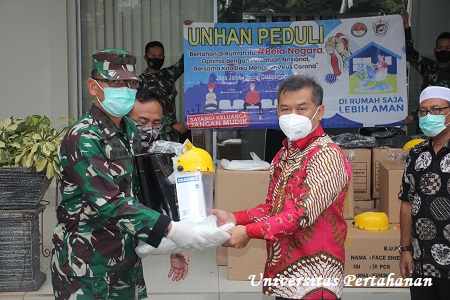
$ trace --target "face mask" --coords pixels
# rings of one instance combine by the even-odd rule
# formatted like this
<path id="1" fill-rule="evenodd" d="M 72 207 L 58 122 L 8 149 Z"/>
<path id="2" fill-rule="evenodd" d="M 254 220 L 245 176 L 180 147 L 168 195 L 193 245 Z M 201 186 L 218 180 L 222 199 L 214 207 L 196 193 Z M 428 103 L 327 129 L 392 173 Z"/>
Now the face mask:
<path id="1" fill-rule="evenodd" d="M 308 117 L 292 113 L 287 115 L 281 115 L 279 118 L 279 125 L 281 129 L 286 136 L 290 141 L 296 141 L 307 136 L 312 131 L 312 125 L 311 121 L 315 116 L 319 108 L 317 108 L 316 112 L 310 121 Z"/>
<path id="2" fill-rule="evenodd" d="M 97 97 L 100 104 L 103 108 L 107 112 L 113 116 L 118 117 L 122 117 L 129 113 L 134 105 L 137 90 L 126 87 L 117 87 L 113 88 L 109 87 L 102 88 L 99 84 L 99 86 L 104 92 L 104 99 L 102 103 Z"/>
<path id="3" fill-rule="evenodd" d="M 448 114 L 446 115 L 433 115 L 429 114 L 427 115 L 419 118 L 419 126 L 424 134 L 429 137 L 433 137 L 437 135 L 445 129 L 448 124 L 446 125 L 445 123 L 445 119 Z"/>
<path id="4" fill-rule="evenodd" d="M 147 65 L 151 68 L 155 70 L 158 70 L 163 66 L 164 62 L 164 58 L 151 58 L 147 57 Z"/>
<path id="5" fill-rule="evenodd" d="M 440 51 L 436 52 L 435 50 L 435 55 L 438 62 L 446 62 L 450 60 L 450 51 Z"/>
<path id="6" fill-rule="evenodd" d="M 137 125 L 139 136 L 140 137 L 142 142 L 141 145 L 143 149 L 144 152 L 148 152 L 146 151 L 154 141 L 159 140 L 160 140 L 160 130 L 158 129 L 152 128 L 152 126 Z"/>

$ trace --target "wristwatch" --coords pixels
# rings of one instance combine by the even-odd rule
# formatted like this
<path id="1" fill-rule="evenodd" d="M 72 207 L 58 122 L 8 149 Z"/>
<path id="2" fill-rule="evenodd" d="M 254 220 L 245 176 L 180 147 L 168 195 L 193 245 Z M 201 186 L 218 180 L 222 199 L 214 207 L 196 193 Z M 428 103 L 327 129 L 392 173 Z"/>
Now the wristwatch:
<path id="1" fill-rule="evenodd" d="M 398 246 L 398 250 L 400 254 L 407 251 L 411 252 L 412 250 L 412 246 L 410 245 L 408 246 Z"/>

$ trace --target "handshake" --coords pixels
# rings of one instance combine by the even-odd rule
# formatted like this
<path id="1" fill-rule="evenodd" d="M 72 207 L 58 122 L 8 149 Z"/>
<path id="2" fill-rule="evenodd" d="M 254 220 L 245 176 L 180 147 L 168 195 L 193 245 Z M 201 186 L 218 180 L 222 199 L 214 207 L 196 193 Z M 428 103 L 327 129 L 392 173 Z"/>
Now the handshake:
<path id="1" fill-rule="evenodd" d="M 233 223 L 228 223 L 219 227 L 216 225 L 217 220 L 216 216 L 210 215 L 201 222 L 199 223 L 189 220 L 184 220 L 177 222 L 172 222 L 172 227 L 167 236 L 167 238 L 163 238 L 157 249 L 141 241 L 134 251 L 142 258 L 152 254 L 174 254 L 189 251 L 202 251 L 211 248 L 218 247 L 230 238 L 230 236 L 226 231 L 235 226 Z"/>

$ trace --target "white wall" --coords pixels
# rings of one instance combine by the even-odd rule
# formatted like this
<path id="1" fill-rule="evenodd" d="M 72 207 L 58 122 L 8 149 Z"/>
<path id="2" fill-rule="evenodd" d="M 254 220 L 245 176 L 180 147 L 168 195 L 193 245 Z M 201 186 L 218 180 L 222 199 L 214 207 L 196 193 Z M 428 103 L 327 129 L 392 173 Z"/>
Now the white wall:
<path id="1" fill-rule="evenodd" d="M 68 64 L 69 60 L 68 45 L 68 22 L 66 1 L 56 0 L 0 0 L 0 121 L 12 116 L 19 117 L 35 114 L 46 115 L 54 120 L 62 116 L 69 116 L 69 96 Z"/>

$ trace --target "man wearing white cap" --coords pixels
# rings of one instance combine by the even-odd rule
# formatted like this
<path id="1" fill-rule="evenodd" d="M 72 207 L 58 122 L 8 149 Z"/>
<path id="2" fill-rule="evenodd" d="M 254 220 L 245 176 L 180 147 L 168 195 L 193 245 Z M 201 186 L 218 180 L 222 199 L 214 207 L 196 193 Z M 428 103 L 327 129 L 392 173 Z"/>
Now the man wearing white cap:
<path id="1" fill-rule="evenodd" d="M 401 235 L 399 251 L 401 256 L 400 261 L 401 273 L 403 277 L 422 278 L 431 278 L 432 286 L 410 286 L 411 299 L 450 299 L 450 158 L 450 99 L 450 89 L 445 87 L 429 86 L 423 90 L 420 96 L 420 106 L 418 112 L 419 126 L 428 139 L 412 148 L 407 159 L 402 183 L 398 197 L 402 200 L 400 214 Z"/>

